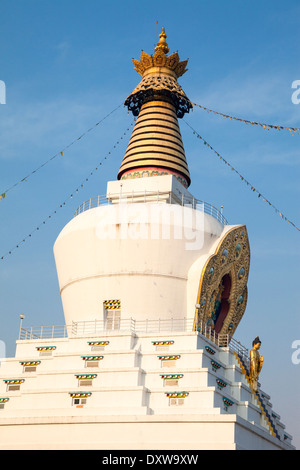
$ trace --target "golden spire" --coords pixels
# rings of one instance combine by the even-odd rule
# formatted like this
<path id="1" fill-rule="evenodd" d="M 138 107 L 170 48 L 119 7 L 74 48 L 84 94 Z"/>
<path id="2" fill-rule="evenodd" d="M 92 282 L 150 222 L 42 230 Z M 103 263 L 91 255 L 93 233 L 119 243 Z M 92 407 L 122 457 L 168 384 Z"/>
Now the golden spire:
<path id="1" fill-rule="evenodd" d="M 163 26 L 162 28 L 162 33 L 159 35 L 160 39 L 155 48 L 155 51 L 159 50 L 159 49 L 163 51 L 166 55 L 169 51 L 169 48 L 167 43 L 166 41 L 167 35 L 165 34 L 165 30 Z"/>
<path id="2" fill-rule="evenodd" d="M 166 40 L 167 36 L 163 27 L 154 54 L 150 55 L 142 51 L 140 61 L 132 59 L 136 70 L 142 77 L 141 81 L 127 98 L 124 103 L 133 114 L 138 117 L 129 143 L 118 174 L 118 179 L 128 179 L 169 174 L 174 175 L 185 187 L 189 186 L 191 181 L 178 121 L 182 117 L 192 109 L 192 104 L 176 80 L 186 72 L 187 60 L 180 62 L 178 53 L 176 52 L 168 56 L 169 48 Z"/>

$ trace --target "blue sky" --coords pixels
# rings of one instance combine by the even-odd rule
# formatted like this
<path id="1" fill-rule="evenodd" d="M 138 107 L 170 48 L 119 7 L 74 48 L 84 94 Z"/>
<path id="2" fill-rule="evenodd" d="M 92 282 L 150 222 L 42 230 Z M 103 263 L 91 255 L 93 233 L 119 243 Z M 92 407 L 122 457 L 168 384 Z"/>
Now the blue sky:
<path id="1" fill-rule="evenodd" d="M 254 121 L 300 128 L 300 106 L 292 102 L 292 82 L 300 79 L 299 44 L 299 2 L 218 0 L 148 2 L 144 1 L 46 0 L 2 0 L 0 24 L 0 79 L 6 84 L 6 104 L 0 105 L 0 194 L 52 157 L 113 110 L 118 108 L 110 117 L 25 181 L 15 186 L 0 203 L 1 219 L 0 242 L 0 288 L 0 339 L 6 343 L 7 356 L 13 355 L 19 326 L 19 313 L 25 313 L 24 326 L 59 325 L 64 323 L 52 246 L 60 231 L 83 201 L 106 192 L 106 182 L 116 178 L 130 135 L 133 118 L 122 104 L 141 79 L 132 66 L 131 58 L 139 59 L 141 50 L 151 53 L 163 25 L 166 30 L 170 52 L 178 51 L 181 61 L 189 57 L 188 72 L 178 81 L 191 101 L 223 113 Z M 244 317 L 235 334 L 236 338 L 249 348 L 254 337 L 260 335 L 265 362 L 261 377 L 262 388 L 270 394 L 274 408 L 281 416 L 296 445 L 300 447 L 299 365 L 292 364 L 292 342 L 300 338 L 299 303 L 299 231 L 286 222 L 193 134 L 184 121 L 188 123 L 290 220 L 300 227 L 299 199 L 300 195 L 300 135 L 292 135 L 286 131 L 268 130 L 223 118 L 195 108 L 180 124 L 192 181 L 190 189 L 194 196 L 218 207 L 224 205 L 224 214 L 231 224 L 246 224 L 251 244 L 251 262 L 248 305 Z M 26 242 L 15 248 L 19 242 L 32 233 Z M 90 174 L 103 159 L 100 169 Z"/>

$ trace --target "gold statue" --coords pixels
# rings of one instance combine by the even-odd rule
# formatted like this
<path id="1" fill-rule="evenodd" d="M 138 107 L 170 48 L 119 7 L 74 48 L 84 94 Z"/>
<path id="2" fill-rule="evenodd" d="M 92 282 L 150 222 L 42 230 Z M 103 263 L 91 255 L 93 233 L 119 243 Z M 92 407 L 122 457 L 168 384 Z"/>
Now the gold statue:
<path id="1" fill-rule="evenodd" d="M 258 351 L 261 345 L 261 342 L 258 336 L 253 340 L 252 344 L 252 348 L 250 352 L 250 381 L 251 387 L 254 392 L 257 392 L 257 385 L 259 374 L 262 368 L 263 362 L 264 359 L 262 355 L 260 355 Z"/>

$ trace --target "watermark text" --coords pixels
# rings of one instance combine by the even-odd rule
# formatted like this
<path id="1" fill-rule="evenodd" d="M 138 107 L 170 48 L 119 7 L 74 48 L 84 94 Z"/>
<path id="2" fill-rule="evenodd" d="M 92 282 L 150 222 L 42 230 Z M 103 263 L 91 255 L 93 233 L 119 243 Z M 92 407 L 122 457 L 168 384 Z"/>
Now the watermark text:
<path id="1" fill-rule="evenodd" d="M 299 365 L 300 363 L 300 340 L 294 340 L 291 347 L 295 350 L 292 354 L 292 363 L 295 365 Z"/>
<path id="2" fill-rule="evenodd" d="M 115 239 L 124 240 L 128 239 L 133 240 L 183 240 L 185 249 L 188 250 L 198 250 L 203 247 L 204 239 L 204 210 L 193 210 L 192 206 L 183 206 L 167 204 L 129 204 L 123 202 L 120 204 L 107 206 L 103 206 L 98 213 L 98 222 L 96 230 L 97 237 L 102 240 Z"/>
<path id="3" fill-rule="evenodd" d="M 6 86 L 4 81 L 0 80 L 0 104 L 6 104 Z"/>
<path id="4" fill-rule="evenodd" d="M 300 80 L 294 80 L 291 87 L 294 89 L 296 89 L 292 94 L 291 99 L 293 104 L 299 104 L 300 102 Z"/>

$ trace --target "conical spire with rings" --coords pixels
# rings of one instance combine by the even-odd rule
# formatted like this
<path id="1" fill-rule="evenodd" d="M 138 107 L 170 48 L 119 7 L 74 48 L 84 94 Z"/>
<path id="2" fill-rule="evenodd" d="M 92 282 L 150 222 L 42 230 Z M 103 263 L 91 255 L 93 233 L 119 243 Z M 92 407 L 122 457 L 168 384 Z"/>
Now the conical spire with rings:
<path id="1" fill-rule="evenodd" d="M 166 39 L 167 37 L 163 28 L 153 56 L 142 51 L 140 61 L 133 59 L 135 69 L 143 78 L 124 103 L 133 114 L 138 117 L 129 143 L 118 174 L 118 179 L 136 178 L 169 174 L 173 174 L 185 187 L 189 186 L 191 181 L 178 121 L 178 118 L 182 118 L 193 106 L 176 80 L 187 71 L 186 67 L 188 60 L 180 62 L 177 52 L 167 56 L 169 49 Z"/>

